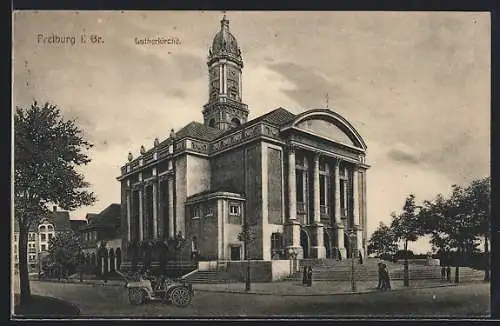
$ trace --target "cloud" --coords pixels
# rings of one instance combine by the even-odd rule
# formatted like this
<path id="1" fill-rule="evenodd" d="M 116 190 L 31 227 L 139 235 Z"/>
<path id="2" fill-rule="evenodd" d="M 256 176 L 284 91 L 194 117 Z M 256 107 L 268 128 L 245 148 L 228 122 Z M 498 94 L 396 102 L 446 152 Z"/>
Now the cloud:
<path id="1" fill-rule="evenodd" d="M 419 161 L 416 157 L 409 153 L 396 149 L 392 149 L 387 153 L 388 157 L 395 161 L 405 163 L 417 164 L 420 162 Z"/>
<path id="2" fill-rule="evenodd" d="M 338 85 L 333 85 L 323 76 L 307 67 L 291 62 L 287 62 L 283 63 L 279 63 L 271 64 L 267 67 L 279 73 L 297 86 L 293 89 L 287 90 L 284 92 L 305 108 L 320 107 L 325 107 L 326 103 L 326 93 L 330 97 L 338 99 L 344 95 L 340 86 Z"/>

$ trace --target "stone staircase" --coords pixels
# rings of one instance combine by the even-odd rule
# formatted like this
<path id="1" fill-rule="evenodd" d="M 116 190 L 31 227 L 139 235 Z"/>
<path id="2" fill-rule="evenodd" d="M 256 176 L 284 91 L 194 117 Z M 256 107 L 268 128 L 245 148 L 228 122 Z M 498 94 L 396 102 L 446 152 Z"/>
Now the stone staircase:
<path id="1" fill-rule="evenodd" d="M 244 280 L 234 280 L 227 272 L 219 270 L 214 270 L 212 271 L 198 271 L 184 278 L 188 282 L 192 283 L 215 284 L 222 284 L 231 283 L 244 282 Z"/>
<path id="2" fill-rule="evenodd" d="M 312 266 L 313 270 L 313 281 L 348 281 L 352 279 L 352 262 L 350 259 L 339 261 L 328 259 L 322 260 L 304 260 L 300 262 L 301 270 L 288 278 L 286 280 L 301 281 L 303 276 L 303 266 Z M 354 266 L 354 275 L 356 280 L 361 281 L 373 281 L 378 279 L 378 259 L 367 258 L 363 264 L 359 264 L 356 260 Z M 411 280 L 441 279 L 441 266 L 409 265 L 409 276 Z M 466 267 L 460 267 L 459 271 L 460 273 L 459 278 L 461 282 L 466 282 L 484 279 L 484 272 Z M 404 267 L 402 263 L 384 262 L 387 266 L 390 276 L 392 280 L 402 280 L 404 276 Z M 454 280 L 454 276 L 455 268 L 452 268 L 451 278 Z"/>

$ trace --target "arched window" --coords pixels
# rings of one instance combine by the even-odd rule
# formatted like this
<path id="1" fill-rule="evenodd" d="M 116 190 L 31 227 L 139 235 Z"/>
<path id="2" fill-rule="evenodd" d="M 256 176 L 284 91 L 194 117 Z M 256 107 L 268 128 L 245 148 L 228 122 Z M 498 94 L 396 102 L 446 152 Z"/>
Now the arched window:
<path id="1" fill-rule="evenodd" d="M 241 124 L 240 120 L 236 118 L 233 118 L 231 121 L 231 125 L 233 128 L 236 127 L 240 126 Z"/>
<path id="2" fill-rule="evenodd" d="M 42 232 L 46 232 L 46 226 L 45 225 L 41 225 L 39 228 L 39 231 Z"/>
<path id="3" fill-rule="evenodd" d="M 54 229 L 53 225 L 48 225 L 47 227 L 49 232 L 55 231 L 54 230 Z"/>
<path id="4" fill-rule="evenodd" d="M 214 120 L 213 118 L 209 120 L 209 127 L 211 127 L 215 128 L 215 118 Z"/>

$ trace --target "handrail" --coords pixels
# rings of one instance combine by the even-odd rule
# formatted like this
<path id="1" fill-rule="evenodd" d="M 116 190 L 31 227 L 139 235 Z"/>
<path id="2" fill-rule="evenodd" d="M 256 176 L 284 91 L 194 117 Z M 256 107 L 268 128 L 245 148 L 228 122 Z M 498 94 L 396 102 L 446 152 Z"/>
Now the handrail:
<path id="1" fill-rule="evenodd" d="M 199 269 L 196 269 L 192 271 L 187 274 L 184 275 L 179 278 L 183 280 L 185 279 L 191 275 L 199 271 L 197 270 Z"/>

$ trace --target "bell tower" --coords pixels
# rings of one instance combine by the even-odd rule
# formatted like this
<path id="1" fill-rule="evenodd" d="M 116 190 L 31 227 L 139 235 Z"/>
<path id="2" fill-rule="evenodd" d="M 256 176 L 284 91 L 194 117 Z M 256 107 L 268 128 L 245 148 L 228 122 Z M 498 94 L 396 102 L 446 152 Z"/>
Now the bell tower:
<path id="1" fill-rule="evenodd" d="M 242 102 L 242 73 L 243 63 L 240 50 L 235 37 L 229 32 L 229 22 L 224 15 L 221 21 L 221 29 L 215 36 L 211 47 L 209 53 L 207 62 L 209 75 L 209 99 L 203 110 L 204 122 L 205 125 L 222 130 L 227 130 L 238 126 L 246 122 L 248 117 L 248 106 Z"/>

